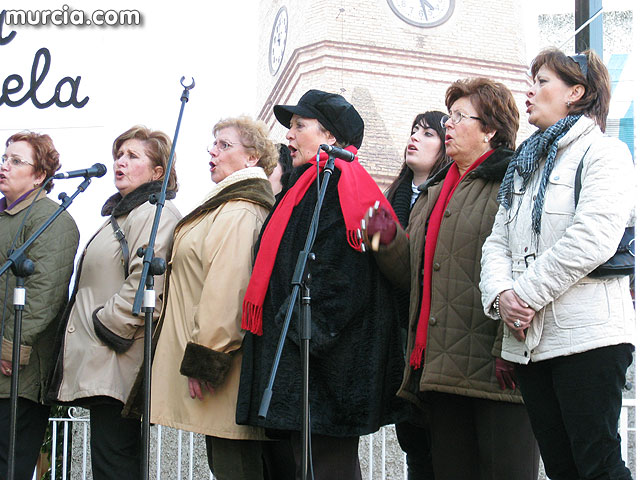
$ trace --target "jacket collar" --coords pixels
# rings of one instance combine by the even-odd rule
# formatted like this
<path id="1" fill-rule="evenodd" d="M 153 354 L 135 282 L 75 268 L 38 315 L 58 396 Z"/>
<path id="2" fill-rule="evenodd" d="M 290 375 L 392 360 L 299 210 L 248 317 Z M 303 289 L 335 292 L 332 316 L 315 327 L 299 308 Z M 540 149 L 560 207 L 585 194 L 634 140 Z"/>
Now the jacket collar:
<path id="1" fill-rule="evenodd" d="M 594 120 L 584 115 L 582 115 L 578 120 L 558 142 L 558 149 L 563 149 L 581 137 L 590 133 L 596 128 L 599 132 L 599 128 Z"/>
<path id="2" fill-rule="evenodd" d="M 176 230 L 180 226 L 197 217 L 217 208 L 221 205 L 229 201 L 238 200 L 245 200 L 262 206 L 268 210 L 272 208 L 275 201 L 270 183 L 262 172 L 263 175 L 237 176 L 234 181 L 226 183 L 221 190 L 217 190 L 215 194 L 180 220 L 176 226 Z"/>
<path id="3" fill-rule="evenodd" d="M 225 189 L 227 187 L 243 180 L 252 179 L 268 179 L 262 167 L 249 167 L 238 170 L 232 173 L 215 185 L 207 195 L 205 199 L 202 203 L 205 203 Z"/>
<path id="4" fill-rule="evenodd" d="M 504 176 L 508 165 L 514 153 L 512 150 L 502 147 L 498 147 L 494 152 L 472 171 L 468 173 L 465 178 L 471 179 L 476 178 L 484 179 L 490 181 L 501 181 Z M 422 191 L 426 191 L 430 186 L 440 182 L 445 178 L 447 173 L 453 162 L 450 162 L 437 172 L 418 188 Z"/>
<path id="5" fill-rule="evenodd" d="M 3 213 L 10 215 L 14 215 L 29 207 L 37 195 L 37 201 L 38 201 L 47 196 L 45 190 L 35 189 L 25 198 L 20 202 L 9 209 L 5 209 Z"/>
<path id="6" fill-rule="evenodd" d="M 139 206 L 147 202 L 151 194 L 160 192 L 162 187 L 162 181 L 158 180 L 142 184 L 133 191 L 124 197 L 119 192 L 111 196 L 105 203 L 102 208 L 101 215 L 106 216 L 112 215 L 116 217 L 127 214 Z M 176 195 L 176 191 L 166 191 L 166 199 L 173 199 Z"/>

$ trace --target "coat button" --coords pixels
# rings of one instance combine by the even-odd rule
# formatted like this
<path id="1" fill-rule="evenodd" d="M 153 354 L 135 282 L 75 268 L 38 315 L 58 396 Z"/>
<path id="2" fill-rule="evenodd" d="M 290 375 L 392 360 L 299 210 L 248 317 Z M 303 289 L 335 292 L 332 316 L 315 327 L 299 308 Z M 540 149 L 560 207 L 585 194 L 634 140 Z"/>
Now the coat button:
<path id="1" fill-rule="evenodd" d="M 433 316 L 429 318 L 429 325 L 436 325 L 437 323 L 437 319 Z"/>
<path id="2" fill-rule="evenodd" d="M 68 332 L 71 333 L 73 333 L 75 331 L 75 327 L 73 326 L 69 326 L 68 328 Z"/>
<path id="3" fill-rule="evenodd" d="M 435 272 L 436 271 L 440 270 L 440 264 L 436 262 L 436 263 L 433 264 L 433 268 Z"/>
<path id="4" fill-rule="evenodd" d="M 448 208 L 446 211 L 445 209 L 444 216 L 447 217 L 451 216 L 451 212 Z"/>

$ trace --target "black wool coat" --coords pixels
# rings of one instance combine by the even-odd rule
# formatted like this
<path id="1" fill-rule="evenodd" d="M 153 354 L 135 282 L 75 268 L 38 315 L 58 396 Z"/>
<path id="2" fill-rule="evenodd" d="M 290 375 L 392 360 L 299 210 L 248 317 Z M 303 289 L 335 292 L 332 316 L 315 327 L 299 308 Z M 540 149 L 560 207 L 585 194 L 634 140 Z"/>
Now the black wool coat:
<path id="1" fill-rule="evenodd" d="M 318 259 L 310 264 L 312 325 L 310 348 L 310 413 L 312 433 L 341 437 L 362 435 L 377 431 L 380 426 L 402 420 L 407 405 L 395 395 L 402 381 L 403 362 L 399 319 L 391 285 L 381 273 L 373 257 L 368 253 L 357 252 L 348 245 L 337 189 L 340 172 L 337 168 L 331 178 L 320 217 L 319 227 L 313 250 Z M 294 209 L 280 244 L 263 309 L 263 336 L 246 333 L 243 345 L 243 359 L 237 410 L 237 423 L 261 426 L 273 430 L 301 431 L 301 416 L 302 376 L 298 317 L 295 313 L 286 340 L 275 382 L 269 411 L 265 420 L 258 419 L 258 411 L 264 390 L 267 384 L 291 291 L 291 280 L 298 254 L 303 248 L 317 196 L 315 183 Z M 290 184 L 294 183 L 309 165 L 305 165 L 293 170 Z M 270 218 L 263 225 L 263 232 Z"/>

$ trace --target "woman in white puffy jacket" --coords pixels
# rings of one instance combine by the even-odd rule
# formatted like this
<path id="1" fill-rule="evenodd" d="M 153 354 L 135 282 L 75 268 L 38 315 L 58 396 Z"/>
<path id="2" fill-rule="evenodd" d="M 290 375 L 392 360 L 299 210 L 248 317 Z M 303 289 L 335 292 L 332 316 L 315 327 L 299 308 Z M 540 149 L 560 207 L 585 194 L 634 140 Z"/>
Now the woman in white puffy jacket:
<path id="1" fill-rule="evenodd" d="M 528 121 L 539 129 L 519 147 L 507 171 L 498 196 L 500 207 L 491 233 L 483 247 L 481 283 L 483 305 L 486 313 L 504 324 L 502 358 L 514 363 L 519 384 L 541 452 L 547 475 L 552 479 L 631 479 L 631 474 L 622 461 L 617 426 L 626 371 L 632 360 L 634 316 L 628 276 L 594 278 L 587 275 L 614 254 L 626 227 L 634 223 L 634 167 L 628 148 L 620 140 L 603 135 L 611 94 L 609 75 L 602 62 L 592 50 L 570 57 L 555 48 L 541 52 L 533 61 L 531 68 L 533 83 L 527 94 Z M 582 160 L 580 199 L 576 206 L 574 192 L 576 171 Z"/>

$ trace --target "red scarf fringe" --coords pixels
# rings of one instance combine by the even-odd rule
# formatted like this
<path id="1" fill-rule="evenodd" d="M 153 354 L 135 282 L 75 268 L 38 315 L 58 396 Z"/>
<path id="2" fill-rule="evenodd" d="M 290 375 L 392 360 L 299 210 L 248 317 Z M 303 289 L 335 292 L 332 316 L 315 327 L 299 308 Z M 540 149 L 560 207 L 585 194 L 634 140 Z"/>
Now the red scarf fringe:
<path id="1" fill-rule="evenodd" d="M 493 149 L 478 158 L 461 177 L 455 163 L 451 165 L 444 180 L 443 185 L 435 205 L 430 215 L 425 239 L 424 262 L 423 292 L 414 346 L 410 358 L 410 365 L 417 370 L 422 364 L 426 347 L 431 305 L 432 276 L 433 262 L 440 228 L 444 212 L 453 194 L 465 175 L 474 169 L 493 153 Z"/>
<path id="2" fill-rule="evenodd" d="M 312 167 L 307 169 L 286 193 L 274 211 L 263 233 L 250 281 L 244 298 L 241 328 L 262 336 L 262 321 L 263 305 L 279 246 L 293 210 L 300 202 L 317 177 L 316 168 Z M 346 227 L 346 241 L 353 250 L 361 251 L 362 240 L 357 237 L 357 232 L 367 209 L 379 201 L 393 216 L 397 220 L 391 206 L 375 182 L 361 165 L 357 158 L 351 163 L 336 158 L 335 164 L 341 173 L 338 183 L 338 194 L 341 208 Z M 320 171 L 329 157 L 323 152 L 320 156 Z M 350 146 L 345 149 L 356 154 L 357 148 Z M 315 165 L 315 157 L 308 162 Z"/>

